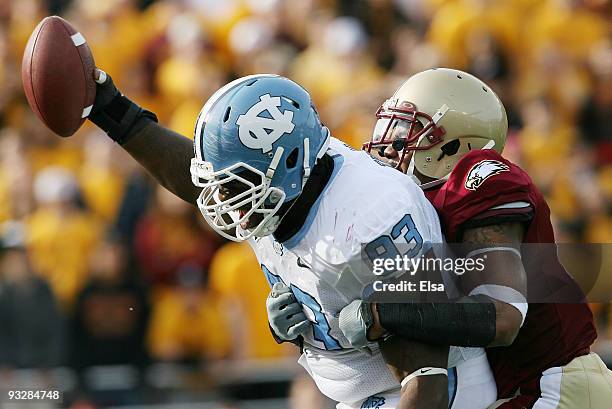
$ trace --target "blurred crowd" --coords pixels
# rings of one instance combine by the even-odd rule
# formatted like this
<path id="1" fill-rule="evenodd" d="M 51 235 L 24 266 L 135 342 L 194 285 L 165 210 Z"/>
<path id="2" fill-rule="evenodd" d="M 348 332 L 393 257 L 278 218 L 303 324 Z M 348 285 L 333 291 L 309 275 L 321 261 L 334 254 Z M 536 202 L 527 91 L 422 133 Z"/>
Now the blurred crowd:
<path id="1" fill-rule="evenodd" d="M 357 148 L 371 136 L 377 107 L 411 74 L 430 67 L 445 66 L 467 70 L 493 86 L 508 110 L 510 130 L 505 155 L 525 168 L 549 200 L 559 242 L 612 243 L 612 3 L 608 0 L 175 0 L 160 1 L 114 0 L 0 0 L 0 214 L 5 248 L 0 265 L 0 367 L 72 366 L 77 369 L 122 363 L 143 366 L 152 361 L 197 364 L 219 360 L 273 358 L 295 353 L 291 347 L 277 345 L 269 334 L 264 301 L 269 289 L 248 246 L 224 242 L 206 227 L 195 209 L 159 187 L 118 147 L 88 122 L 70 139 L 59 138 L 46 129 L 28 108 L 21 85 L 20 66 L 25 45 L 36 24 L 46 15 L 61 14 L 86 36 L 98 66 L 108 72 L 126 95 L 156 113 L 163 124 L 191 138 L 195 119 L 205 100 L 220 86 L 238 76 L 266 72 L 285 74 L 308 89 L 332 134 Z M 609 306 L 595 306 L 602 338 L 611 337 Z"/>

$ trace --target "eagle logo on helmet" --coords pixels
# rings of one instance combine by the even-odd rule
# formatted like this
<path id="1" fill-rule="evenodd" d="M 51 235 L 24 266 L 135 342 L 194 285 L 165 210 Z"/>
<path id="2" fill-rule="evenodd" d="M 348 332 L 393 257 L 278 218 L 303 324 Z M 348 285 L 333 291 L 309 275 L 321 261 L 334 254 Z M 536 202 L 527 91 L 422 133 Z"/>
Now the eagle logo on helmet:
<path id="1" fill-rule="evenodd" d="M 239 129 L 239 138 L 242 143 L 249 148 L 254 149 L 261 149 L 263 154 L 272 150 L 272 144 L 282 137 L 286 133 L 291 133 L 296 125 L 292 121 L 294 113 L 290 110 L 280 111 L 281 101 L 281 97 L 273 97 L 269 94 L 260 95 L 260 101 L 253 105 L 246 113 L 239 116 L 236 123 Z M 268 111 L 269 117 L 259 116 L 264 112 Z"/>
<path id="2" fill-rule="evenodd" d="M 509 170 L 509 166 L 501 162 L 494 160 L 484 160 L 474 164 L 468 173 L 465 182 L 465 188 L 471 190 L 475 190 L 482 185 L 483 182 L 490 177 Z"/>

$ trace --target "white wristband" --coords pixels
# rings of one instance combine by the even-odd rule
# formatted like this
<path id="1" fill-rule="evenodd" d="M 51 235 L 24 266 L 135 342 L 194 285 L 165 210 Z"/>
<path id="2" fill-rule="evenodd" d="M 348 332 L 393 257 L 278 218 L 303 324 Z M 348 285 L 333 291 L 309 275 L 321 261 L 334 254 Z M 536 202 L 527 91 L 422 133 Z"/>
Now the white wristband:
<path id="1" fill-rule="evenodd" d="M 94 81 L 98 83 L 98 84 L 102 84 L 106 81 L 107 77 L 107 73 L 102 70 L 98 69 L 99 71 L 99 78 Z"/>
<path id="2" fill-rule="evenodd" d="M 472 290 L 468 295 L 476 295 L 481 294 L 508 304 L 511 305 L 520 312 L 522 319 L 520 326 L 522 327 L 528 311 L 528 304 L 526 298 L 518 291 L 510 287 L 506 286 L 491 284 L 481 284 Z"/>
<path id="3" fill-rule="evenodd" d="M 402 388 L 409 382 L 413 379 L 420 376 L 441 375 L 448 376 L 448 372 L 446 368 L 425 367 L 417 370 L 412 373 L 402 380 L 401 385 Z"/>
<path id="4" fill-rule="evenodd" d="M 468 253 L 465 257 L 466 259 L 468 258 L 472 258 L 477 255 L 496 251 L 505 251 L 513 253 L 519 257 L 519 259 L 523 259 L 522 258 L 520 251 L 515 248 L 511 247 L 503 246 L 499 246 L 497 247 L 487 247 L 479 249 L 474 250 Z"/>

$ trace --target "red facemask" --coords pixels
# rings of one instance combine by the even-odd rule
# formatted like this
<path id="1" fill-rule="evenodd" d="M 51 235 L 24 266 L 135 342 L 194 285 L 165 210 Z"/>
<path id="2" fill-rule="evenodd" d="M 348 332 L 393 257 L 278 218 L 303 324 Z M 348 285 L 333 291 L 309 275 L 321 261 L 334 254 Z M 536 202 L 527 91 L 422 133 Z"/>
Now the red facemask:
<path id="1" fill-rule="evenodd" d="M 399 102 L 390 98 L 379 108 L 376 114 L 378 120 L 370 142 L 364 143 L 362 149 L 370 153 L 374 148 L 384 157 L 384 151 L 389 145 L 400 154 L 395 168 L 399 168 L 408 151 L 427 150 L 443 141 L 445 132 L 444 127 L 437 126 L 432 117 L 425 113 L 418 111 L 416 106 L 409 102 Z M 423 135 L 429 143 L 421 146 L 416 146 Z M 403 129 L 395 131 L 399 127 Z"/>

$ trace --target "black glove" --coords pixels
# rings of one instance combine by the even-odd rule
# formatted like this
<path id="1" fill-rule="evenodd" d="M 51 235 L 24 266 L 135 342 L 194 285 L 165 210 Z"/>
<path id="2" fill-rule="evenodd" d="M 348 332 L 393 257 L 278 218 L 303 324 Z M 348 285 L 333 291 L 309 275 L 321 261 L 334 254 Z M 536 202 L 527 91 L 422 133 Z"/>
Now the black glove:
<path id="1" fill-rule="evenodd" d="M 88 118 L 90 120 L 109 135 L 110 138 L 122 145 L 132 136 L 138 133 L 150 121 L 158 122 L 156 115 L 149 111 L 144 109 L 120 93 L 114 84 L 111 77 L 102 70 L 97 69 L 98 79 L 96 79 L 97 84 L 96 97 L 92 110 Z"/>

